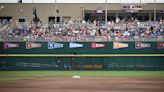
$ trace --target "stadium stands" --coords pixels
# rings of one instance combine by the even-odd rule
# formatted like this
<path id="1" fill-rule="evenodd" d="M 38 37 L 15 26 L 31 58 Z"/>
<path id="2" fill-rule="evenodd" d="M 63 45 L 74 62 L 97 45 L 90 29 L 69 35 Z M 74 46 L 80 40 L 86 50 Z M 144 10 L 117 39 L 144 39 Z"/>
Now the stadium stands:
<path id="1" fill-rule="evenodd" d="M 154 22 L 150 21 L 144 22 L 140 22 L 136 20 L 135 22 L 122 21 L 118 23 L 111 22 L 109 21 L 107 26 L 103 25 L 102 26 L 88 23 L 89 22 L 83 23 L 76 23 L 72 22 L 57 24 L 51 24 L 45 23 L 45 24 L 38 22 L 37 24 L 31 23 L 19 23 L 21 22 L 13 23 L 0 23 L 6 26 L 1 27 L 1 31 L 0 40 L 3 41 L 116 41 L 114 40 L 121 41 L 163 41 L 164 31 L 164 21 Z"/>

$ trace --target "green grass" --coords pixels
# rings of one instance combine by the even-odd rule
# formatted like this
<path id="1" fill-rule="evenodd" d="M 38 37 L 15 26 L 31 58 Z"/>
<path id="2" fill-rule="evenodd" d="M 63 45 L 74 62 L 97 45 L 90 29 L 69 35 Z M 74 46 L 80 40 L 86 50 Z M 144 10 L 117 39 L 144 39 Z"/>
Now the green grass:
<path id="1" fill-rule="evenodd" d="M 0 82 L 4 82 L 13 81 L 26 80 L 31 80 L 33 78 L 18 78 L 20 77 L 16 78 L 6 78 L 2 77 L 4 78 L 0 77 Z"/>
<path id="2" fill-rule="evenodd" d="M 16 81 L 21 80 L 30 80 L 34 78 L 28 78 L 28 76 L 70 76 L 74 75 L 85 76 L 157 76 L 164 77 L 164 71 L 0 71 L 0 82 Z M 25 78 L 22 77 L 27 77 Z"/>
<path id="3" fill-rule="evenodd" d="M 3 76 L 70 76 L 74 75 L 85 76 L 163 76 L 164 78 L 164 71 L 0 71 L 0 77 Z"/>

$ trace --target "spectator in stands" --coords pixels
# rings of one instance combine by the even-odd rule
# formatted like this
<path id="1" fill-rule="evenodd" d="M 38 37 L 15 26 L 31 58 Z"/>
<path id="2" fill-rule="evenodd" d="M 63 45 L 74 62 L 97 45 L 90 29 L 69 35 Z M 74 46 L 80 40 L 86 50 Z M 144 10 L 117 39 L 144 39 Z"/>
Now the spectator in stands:
<path id="1" fill-rule="evenodd" d="M 8 30 L 10 31 L 5 31 L 0 33 L 4 33 L 0 36 L 5 35 L 5 37 L 22 38 L 25 40 L 29 40 L 27 39 L 34 40 L 40 39 L 47 40 L 60 40 L 58 39 L 64 40 L 62 39 L 71 40 L 77 40 L 83 38 L 89 38 L 102 37 L 106 37 L 109 39 L 129 38 L 132 37 L 136 39 L 144 37 L 158 37 L 163 38 L 164 32 L 164 22 L 162 20 L 156 23 L 155 23 L 151 21 L 144 22 L 132 21 L 134 22 L 121 21 L 117 23 L 113 22 L 115 21 L 108 22 L 108 26 L 106 27 L 101 26 L 97 26 L 94 24 L 89 24 L 88 22 L 78 23 L 74 23 L 73 21 L 69 21 L 68 24 L 50 24 L 50 25 L 46 27 L 41 23 L 42 24 L 36 27 L 35 25 L 17 23 L 11 27 L 13 28 Z M 4 23 L 6 23 L 5 20 Z"/>

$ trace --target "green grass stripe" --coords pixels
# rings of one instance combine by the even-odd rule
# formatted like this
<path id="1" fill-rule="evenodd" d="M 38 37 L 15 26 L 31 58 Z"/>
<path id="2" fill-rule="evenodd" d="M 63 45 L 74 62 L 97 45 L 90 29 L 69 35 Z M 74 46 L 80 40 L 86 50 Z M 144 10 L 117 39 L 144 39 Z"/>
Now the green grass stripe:
<path id="1" fill-rule="evenodd" d="M 29 80 L 33 78 L 15 78 L 9 77 L 11 78 L 6 77 L 8 78 L 2 77 L 0 77 L 0 82 L 5 82 L 12 81 L 25 80 Z"/>
<path id="2" fill-rule="evenodd" d="M 164 71 L 0 71 L 0 76 L 70 76 L 74 75 L 85 76 L 164 76 Z"/>

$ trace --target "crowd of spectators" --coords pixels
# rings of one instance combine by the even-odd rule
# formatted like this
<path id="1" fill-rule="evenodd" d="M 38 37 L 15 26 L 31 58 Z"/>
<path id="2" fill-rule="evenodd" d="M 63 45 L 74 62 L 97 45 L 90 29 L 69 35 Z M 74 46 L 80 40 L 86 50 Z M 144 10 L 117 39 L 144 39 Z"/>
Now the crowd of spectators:
<path id="1" fill-rule="evenodd" d="M 43 41 L 41 40 L 50 41 L 80 41 L 95 40 L 106 41 L 111 40 L 128 39 L 135 39 L 135 40 L 144 38 L 149 39 L 157 38 L 158 39 L 162 39 L 163 41 L 164 35 L 164 20 L 161 20 L 157 22 L 148 21 L 144 22 L 140 22 L 136 20 L 134 21 L 118 21 L 120 22 L 109 21 L 107 25 L 102 25 L 100 26 L 95 20 L 93 23 L 85 22 L 86 21 L 78 22 L 79 23 L 70 21 L 66 23 L 59 24 L 55 24 L 31 23 L 18 23 L 20 22 L 10 24 L 10 28 L 6 30 L 5 29 L 0 31 L 1 37 L 2 38 L 4 39 L 11 38 L 11 40 L 16 39 L 20 39 L 24 41 L 33 41 L 38 40 Z"/>

